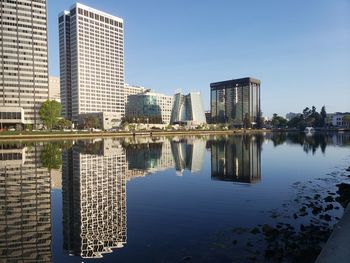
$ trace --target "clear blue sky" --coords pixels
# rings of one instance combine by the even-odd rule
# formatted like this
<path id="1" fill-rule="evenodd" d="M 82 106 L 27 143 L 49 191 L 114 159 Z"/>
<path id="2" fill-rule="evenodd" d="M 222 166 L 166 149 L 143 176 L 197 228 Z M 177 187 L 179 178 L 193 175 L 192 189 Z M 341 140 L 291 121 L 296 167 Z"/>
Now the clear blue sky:
<path id="1" fill-rule="evenodd" d="M 249 76 L 261 79 L 261 92 L 262 110 L 265 116 L 270 116 L 275 112 L 283 115 L 288 112 L 299 112 L 307 106 L 315 105 L 319 111 L 322 105 L 326 105 L 327 112 L 342 111 L 350 111 L 350 0 L 292 0 L 288 1 L 272 0 L 203 0 L 199 1 L 179 0 L 122 0 L 118 1 L 106 0 L 82 0 L 81 3 L 123 18 L 125 25 L 125 61 L 126 83 L 140 85 L 171 96 L 177 89 L 183 92 L 201 91 L 205 109 L 209 109 L 209 84 L 213 82 Z M 50 74 L 59 76 L 58 41 L 58 30 L 57 19 L 58 13 L 69 7 L 76 2 L 68 0 L 48 0 L 49 28 L 49 54 Z"/>

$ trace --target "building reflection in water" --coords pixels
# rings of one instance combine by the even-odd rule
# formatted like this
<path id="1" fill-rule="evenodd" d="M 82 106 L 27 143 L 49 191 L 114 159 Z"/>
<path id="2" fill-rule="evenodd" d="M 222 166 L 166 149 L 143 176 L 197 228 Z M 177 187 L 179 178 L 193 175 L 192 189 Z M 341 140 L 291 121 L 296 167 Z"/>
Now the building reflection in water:
<path id="1" fill-rule="evenodd" d="M 192 137 L 187 138 L 173 138 L 171 145 L 172 151 L 175 161 L 175 169 L 181 173 L 186 169 L 190 170 L 192 172 L 197 172 L 202 169 L 204 157 L 206 142 L 203 140 Z"/>
<path id="2" fill-rule="evenodd" d="M 119 143 L 110 139 L 106 139 L 96 142 L 90 142 L 80 141 L 71 148 L 63 152 L 62 183 L 63 207 L 63 227 L 64 249 L 71 254 L 79 255 L 83 258 L 98 258 L 102 257 L 104 253 L 111 253 L 113 248 L 122 248 L 126 242 L 126 156 L 124 150 Z"/>
<path id="3" fill-rule="evenodd" d="M 40 157 L 42 150 L 42 144 L 36 143 L 27 147 L 20 144 L 0 144 L 0 232 L 0 262 L 51 262 L 51 200 L 50 196 L 51 190 L 51 185 L 50 176 L 47 169 L 42 167 L 40 161 Z"/>
<path id="4" fill-rule="evenodd" d="M 211 178 L 214 180 L 230 181 L 244 183 L 254 183 L 261 180 L 261 154 L 262 136 L 233 136 L 231 137 L 223 137 L 225 138 L 211 140 L 209 143 L 211 150 Z"/>
<path id="5" fill-rule="evenodd" d="M 126 141 L 124 145 L 126 151 L 128 167 L 127 172 L 128 174 L 134 171 L 144 171 L 143 175 L 169 169 L 174 168 L 178 171 L 177 175 L 181 175 L 185 169 L 195 172 L 200 171 L 202 168 L 205 150 L 205 141 L 194 137 L 180 138 L 176 137 L 171 139 L 165 138 L 139 138 Z"/>

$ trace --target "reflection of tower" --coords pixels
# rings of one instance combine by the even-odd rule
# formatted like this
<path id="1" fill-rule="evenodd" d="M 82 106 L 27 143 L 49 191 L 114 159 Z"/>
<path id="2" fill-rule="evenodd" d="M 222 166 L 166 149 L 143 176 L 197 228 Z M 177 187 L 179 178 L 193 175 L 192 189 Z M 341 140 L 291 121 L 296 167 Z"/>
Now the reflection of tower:
<path id="1" fill-rule="evenodd" d="M 211 146 L 211 169 L 212 179 L 217 180 L 232 181 L 246 183 L 252 183 L 260 180 L 261 178 L 261 137 L 259 136 L 244 136 L 242 137 L 236 136 L 234 137 L 229 137 L 224 139 L 212 141 Z"/>
<path id="2" fill-rule="evenodd" d="M 203 163 L 206 141 L 194 138 L 183 138 L 181 139 L 177 139 L 173 140 L 171 144 L 174 157 L 175 161 L 175 166 L 176 170 L 181 172 L 185 169 L 189 169 L 192 172 L 201 171 Z"/>
<path id="3" fill-rule="evenodd" d="M 46 168 L 42 168 L 40 163 L 41 145 L 35 143 L 32 147 L 25 148 L 20 145 L 6 145 L 2 144 L 0 147 L 0 208 L 0 262 L 51 262 L 51 198 L 50 200 L 51 187 L 50 176 Z"/>
<path id="4" fill-rule="evenodd" d="M 108 253 L 112 252 L 112 248 L 118 248 L 123 247 L 126 242 L 126 178 L 125 174 L 126 160 L 125 154 L 119 143 L 110 139 L 105 140 L 95 143 L 75 145 L 72 150 L 65 152 L 63 156 L 65 169 L 63 169 L 63 202 L 64 247 L 69 253 L 76 254 L 80 254 L 84 258 L 95 258 L 102 257 L 104 253 Z"/>

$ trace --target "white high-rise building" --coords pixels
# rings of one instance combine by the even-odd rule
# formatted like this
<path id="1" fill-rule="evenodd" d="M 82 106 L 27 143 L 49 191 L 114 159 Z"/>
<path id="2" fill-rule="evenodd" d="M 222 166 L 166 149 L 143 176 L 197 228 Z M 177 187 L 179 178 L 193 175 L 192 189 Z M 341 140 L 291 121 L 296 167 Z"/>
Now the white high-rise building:
<path id="1" fill-rule="evenodd" d="M 0 67 L 0 122 L 2 127 L 14 126 L 18 124 L 25 124 L 40 125 L 41 121 L 38 113 L 42 103 L 48 99 L 48 57 L 47 34 L 47 5 L 46 0 L 26 0 L 6 1 L 0 0 Z"/>
<path id="2" fill-rule="evenodd" d="M 80 114 L 104 112 L 113 113 L 119 113 L 124 117 L 125 109 L 124 78 L 124 42 L 123 19 L 100 11 L 78 3 L 71 7 L 69 11 L 62 12 L 59 16 L 60 62 L 61 92 L 61 98 L 63 109 L 63 117 L 70 119 L 74 122 L 78 122 Z"/>

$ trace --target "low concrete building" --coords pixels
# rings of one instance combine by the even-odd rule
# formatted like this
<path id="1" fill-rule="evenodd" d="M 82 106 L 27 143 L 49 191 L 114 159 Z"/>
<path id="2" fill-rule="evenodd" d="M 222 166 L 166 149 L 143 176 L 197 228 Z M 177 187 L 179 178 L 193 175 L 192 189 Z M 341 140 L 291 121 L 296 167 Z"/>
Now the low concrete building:
<path id="1" fill-rule="evenodd" d="M 0 129 L 14 127 L 28 123 L 25 120 L 24 109 L 21 107 L 1 106 L 0 107 Z"/>
<path id="2" fill-rule="evenodd" d="M 122 118 L 120 113 L 112 112 L 99 112 L 97 113 L 90 113 L 80 114 L 78 123 L 80 126 L 87 127 L 89 123 L 87 123 L 90 118 L 96 118 L 98 121 L 94 128 L 99 128 L 105 130 L 115 129 L 120 127 L 121 122 L 121 118 Z"/>
<path id="3" fill-rule="evenodd" d="M 350 116 L 350 112 L 346 112 L 342 113 L 341 112 L 337 112 L 332 114 L 331 113 L 330 118 L 332 126 L 336 127 L 347 128 L 348 128 L 348 123 L 344 117 L 349 116 Z"/>

